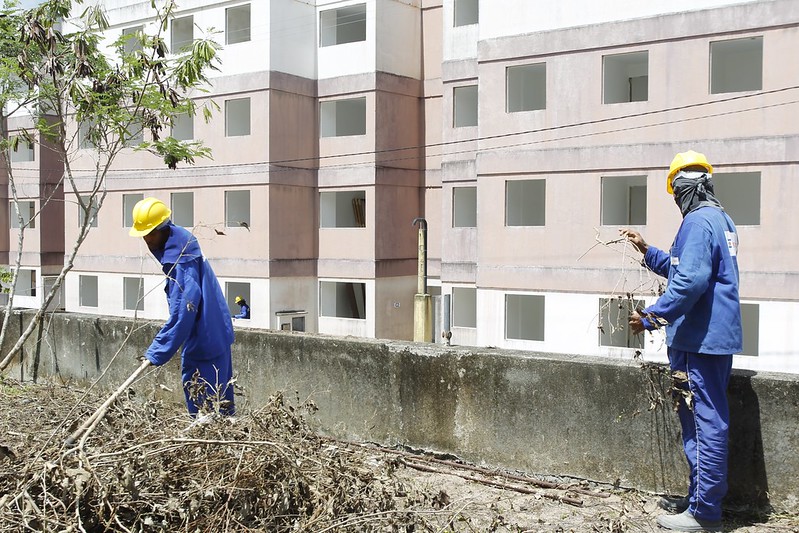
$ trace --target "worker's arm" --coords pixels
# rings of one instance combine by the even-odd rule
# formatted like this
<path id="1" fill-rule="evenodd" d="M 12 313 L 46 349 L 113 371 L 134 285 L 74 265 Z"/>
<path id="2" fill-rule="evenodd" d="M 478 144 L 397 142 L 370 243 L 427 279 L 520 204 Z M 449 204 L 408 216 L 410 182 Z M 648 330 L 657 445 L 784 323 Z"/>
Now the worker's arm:
<path id="1" fill-rule="evenodd" d="M 670 266 L 674 271 L 662 296 L 651 306 L 644 310 L 646 314 L 661 318 L 670 323 L 689 312 L 698 300 L 708 288 L 712 274 L 712 254 L 711 235 L 704 227 L 691 223 L 680 232 L 684 235 L 679 250 L 675 250 L 676 255 L 670 258 Z"/>
<path id="2" fill-rule="evenodd" d="M 169 318 L 156 336 L 145 354 L 145 358 L 155 365 L 161 365 L 168 362 L 190 335 L 196 320 L 201 293 L 198 276 L 198 271 L 191 262 L 189 268 L 185 268 L 182 264 L 175 265 L 171 273 L 173 277 L 167 284 L 169 311 Z"/>
<path id="3" fill-rule="evenodd" d="M 660 276 L 666 278 L 668 277 L 671 259 L 669 253 L 650 245 L 647 250 L 644 256 L 644 261 L 646 265 L 651 271 Z"/>

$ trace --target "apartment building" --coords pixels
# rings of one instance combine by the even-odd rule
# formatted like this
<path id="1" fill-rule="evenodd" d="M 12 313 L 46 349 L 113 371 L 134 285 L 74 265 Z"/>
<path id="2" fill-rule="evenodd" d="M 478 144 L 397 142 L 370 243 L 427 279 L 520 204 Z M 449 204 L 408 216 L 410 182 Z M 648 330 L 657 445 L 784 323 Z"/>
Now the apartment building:
<path id="1" fill-rule="evenodd" d="M 196 94 L 198 104 L 212 99 L 220 108 L 211 121 L 181 119 L 171 133 L 180 139 L 202 139 L 213 151 L 213 159 L 168 171 L 158 158 L 131 150 L 120 157 L 108 176 L 109 195 L 64 287 L 67 311 L 159 319 L 167 316 L 160 270 L 140 240 L 127 237 L 131 207 L 142 197 L 156 195 L 172 207 L 174 222 L 194 230 L 214 267 L 233 311 L 235 295 L 243 295 L 251 305 L 252 318 L 236 325 L 379 338 L 412 339 L 417 259 L 416 216 L 428 221 L 428 289 L 450 312 L 453 344 L 628 358 L 640 351 L 648 360 L 666 360 L 662 336 L 632 337 L 626 329 L 627 295 L 644 305 L 654 300 L 661 281 L 641 268 L 633 250 L 616 241 L 620 227 L 634 227 L 652 244 L 668 249 L 681 218 L 665 188 L 666 170 L 674 154 L 691 148 L 705 153 L 715 167 L 716 192 L 739 228 L 745 348 L 734 363 L 737 368 L 798 372 L 799 346 L 789 333 L 799 317 L 799 238 L 795 237 L 799 133 L 795 120 L 799 91 L 799 64 L 788 59 L 799 44 L 799 5 L 791 0 L 677 0 L 667 3 L 570 0 L 546 6 L 526 0 L 297 0 L 241 1 L 183 0 L 167 39 L 173 51 L 190 42 L 204 28 L 217 27 L 223 64 L 207 94 Z M 146 1 L 105 0 L 113 37 L 140 29 L 154 31 Z M 63 215 L 63 243 L 73 242 L 80 218 L 76 205 L 66 202 Z M 71 164 L 89 175 L 93 163 L 89 149 Z M 0 240 L 0 252 L 13 249 L 14 228 Z M 34 257 L 30 262 L 38 278 L 46 275 Z"/>

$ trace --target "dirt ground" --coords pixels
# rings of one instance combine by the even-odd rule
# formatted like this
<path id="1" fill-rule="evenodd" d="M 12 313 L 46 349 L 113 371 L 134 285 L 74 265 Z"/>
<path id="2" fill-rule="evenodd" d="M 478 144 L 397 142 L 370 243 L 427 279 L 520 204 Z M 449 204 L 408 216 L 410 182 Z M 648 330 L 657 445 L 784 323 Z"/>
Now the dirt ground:
<path id="1" fill-rule="evenodd" d="M 282 531 L 323 533 L 327 531 L 468 532 L 656 532 L 657 496 L 579 480 L 559 478 L 555 472 L 534 479 L 522 473 L 499 472 L 424 453 L 384 449 L 365 443 L 346 443 L 314 434 L 304 417 L 315 410 L 313 403 L 293 404 L 277 394 L 267 406 L 250 412 L 240 412 L 232 419 L 210 415 L 199 423 L 189 418 L 180 406 L 162 404 L 141 387 L 117 402 L 87 438 L 73 447 L 64 446 L 65 438 L 103 402 L 102 394 L 60 384 L 31 385 L 0 377 L 0 532 L 33 531 Z M 740 533 L 799 532 L 799 518 L 790 516 L 757 516 L 728 510 L 724 530 Z"/>

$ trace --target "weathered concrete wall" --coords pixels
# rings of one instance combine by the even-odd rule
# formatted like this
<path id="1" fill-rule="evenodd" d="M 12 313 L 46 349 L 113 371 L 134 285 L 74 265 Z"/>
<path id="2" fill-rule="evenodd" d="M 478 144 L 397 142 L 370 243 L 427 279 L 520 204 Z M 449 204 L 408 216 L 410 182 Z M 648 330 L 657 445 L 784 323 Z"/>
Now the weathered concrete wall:
<path id="1" fill-rule="evenodd" d="M 246 390 L 246 398 L 238 402 L 240 410 L 261 403 L 276 390 L 314 400 L 320 408 L 313 421 L 321 430 L 339 437 L 413 446 L 452 453 L 474 462 L 545 474 L 571 475 L 648 490 L 679 493 L 685 490 L 685 469 L 676 417 L 670 410 L 669 401 L 650 411 L 652 398 L 666 398 L 666 380 L 659 372 L 643 370 L 636 364 L 622 361 L 500 350 L 463 348 L 239 329 L 234 347 L 234 369 Z M 735 373 L 729 392 L 732 415 L 729 502 L 769 503 L 779 510 L 798 512 L 796 473 L 799 469 L 799 375 Z M 31 340 L 9 374 L 28 380 L 58 373 L 61 379 L 93 380 L 113 360 L 102 384 L 112 389 L 137 366 L 136 357 L 144 351 L 157 330 L 158 324 L 71 314 L 49 316 L 47 327 Z M 172 387 L 174 401 L 181 401 L 177 357 L 139 383 L 140 392 L 161 391 L 158 382 Z M 22 326 L 21 316 L 13 316 L 15 329 Z"/>

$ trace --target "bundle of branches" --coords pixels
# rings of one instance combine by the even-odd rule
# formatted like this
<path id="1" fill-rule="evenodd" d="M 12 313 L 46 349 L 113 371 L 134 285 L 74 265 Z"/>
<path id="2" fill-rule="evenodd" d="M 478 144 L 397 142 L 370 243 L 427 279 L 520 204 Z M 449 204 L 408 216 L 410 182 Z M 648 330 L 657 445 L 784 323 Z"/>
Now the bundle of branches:
<path id="1" fill-rule="evenodd" d="M 61 422 L 79 395 L 70 389 L 52 386 L 30 399 L 22 387 L 7 380 L 0 384 L 0 401 L 20 413 L 30 412 L 26 424 L 39 426 L 38 431 L 16 427 L 18 423 L 5 421 L 6 431 L 0 437 L 0 528 L 4 531 L 238 531 L 255 529 L 266 531 L 339 531 L 358 530 L 413 531 L 423 518 L 397 502 L 422 502 L 427 496 L 410 494 L 391 472 L 398 463 L 324 439 L 310 429 L 304 417 L 316 408 L 309 402 L 294 408 L 277 393 L 264 408 L 233 418 L 212 415 L 192 421 L 187 415 L 167 409 L 158 401 L 127 397 L 116 403 L 82 448 L 65 449 L 63 443 L 71 428 Z M 102 401 L 100 397 L 78 397 L 82 416 Z M 71 418 L 79 417 L 72 408 Z"/>

